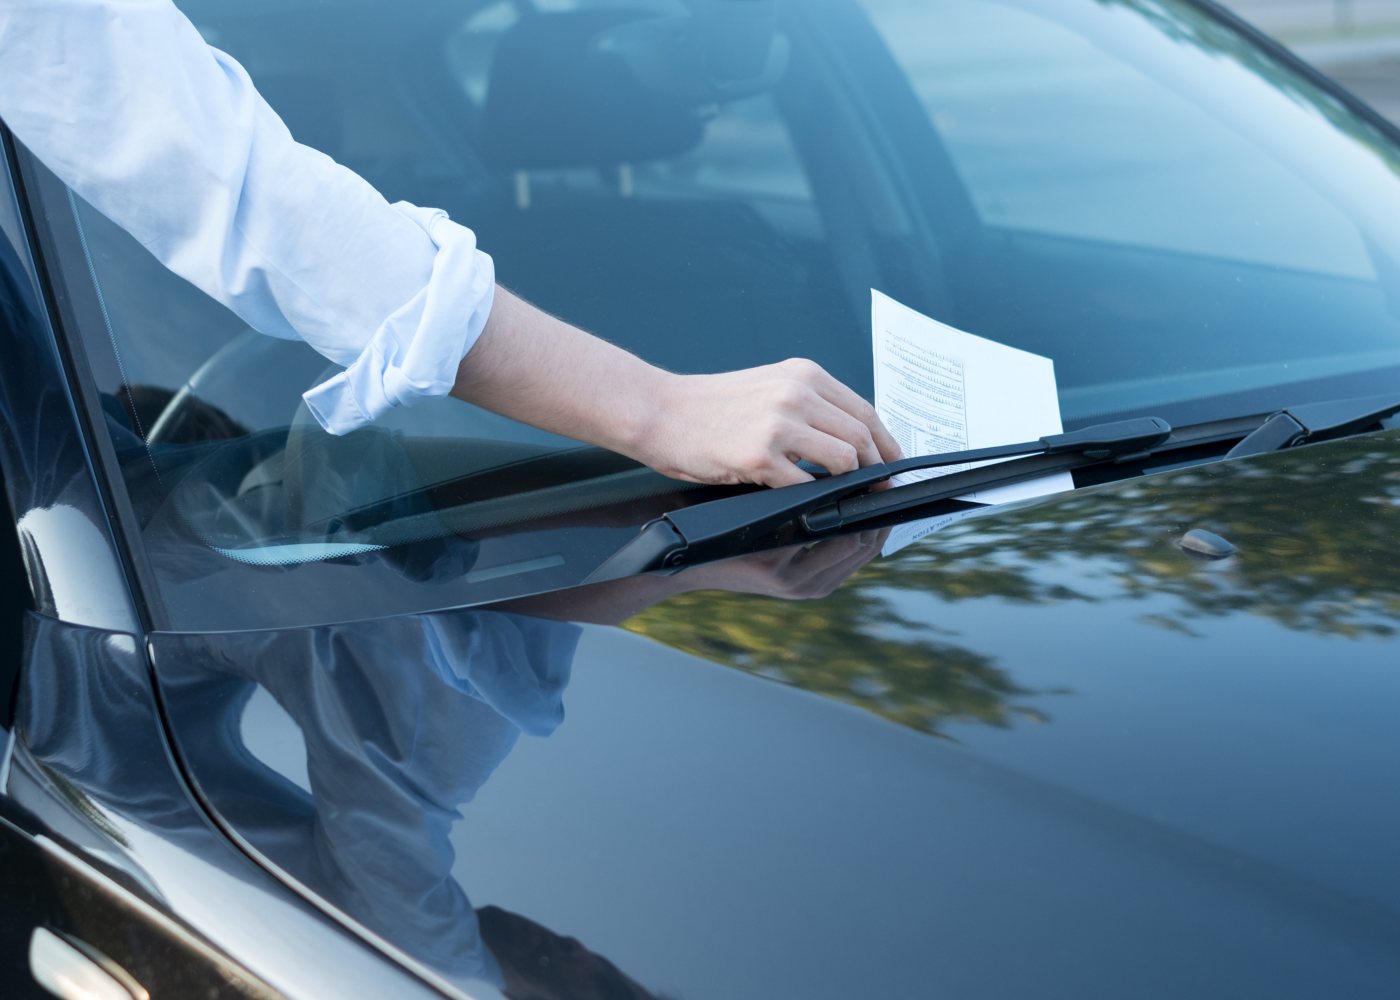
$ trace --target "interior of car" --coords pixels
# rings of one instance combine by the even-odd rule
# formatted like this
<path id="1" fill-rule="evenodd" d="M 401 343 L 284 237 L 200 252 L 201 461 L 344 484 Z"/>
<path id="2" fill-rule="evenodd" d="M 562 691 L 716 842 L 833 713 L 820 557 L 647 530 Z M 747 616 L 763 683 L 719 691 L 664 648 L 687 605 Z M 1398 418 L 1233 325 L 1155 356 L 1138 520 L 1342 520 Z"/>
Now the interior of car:
<path id="1" fill-rule="evenodd" d="M 1091 4 L 1078 24 L 1020 4 L 936 4 L 947 33 L 901 31 L 910 8 L 898 0 L 829 0 L 785 7 L 761 70 L 721 99 L 699 99 L 683 70 L 620 71 L 617 59 L 595 58 L 598 45 L 650 58 L 635 34 L 702 11 L 678 0 L 478 0 L 468 3 L 424 2 L 387 17 L 381 4 L 338 0 L 333 32 L 321 6 L 195 3 L 188 10 L 211 41 L 238 56 L 296 137 L 360 172 L 389 198 L 442 207 L 476 231 L 504 283 L 542 307 L 675 371 L 717 371 L 807 355 L 864 395 L 872 394 L 868 310 L 874 287 L 937 319 L 1054 360 L 1066 426 L 1143 411 L 1202 419 L 1290 404 L 1288 386 L 1304 378 L 1374 383 L 1400 365 L 1400 273 L 1393 250 L 1361 229 L 1338 180 L 1282 164 L 1284 151 L 1258 148 L 1244 109 L 1223 109 L 1204 83 L 1179 81 L 1157 53 L 1133 66 L 1113 49 L 1142 43 L 1104 34 Z M 281 432 L 284 454 L 240 444 L 241 474 L 191 480 L 200 504 L 232 502 L 252 544 L 323 531 L 254 495 L 319 448 L 313 467 L 334 469 L 337 444 L 318 431 L 299 395 L 335 370 L 303 344 L 267 339 L 163 269 L 110 223 L 78 203 L 75 212 L 102 301 L 102 343 L 115 345 L 125 377 L 132 433 L 174 484 L 195 464 L 181 447 Z M 302 509 L 360 515 L 452 480 L 529 471 L 580 446 L 450 399 L 392 414 L 378 429 L 402 455 L 348 490 L 343 479 Z M 1197 44 L 1228 56 L 1231 39 L 1196 13 Z M 590 499 L 587 487 L 561 500 L 516 506 L 531 515 L 574 508 Z M 595 466 L 567 458 L 569 475 L 602 478 L 618 471 L 602 456 Z M 1291 93 L 1335 111 L 1290 78 Z M 656 483 L 636 475 L 638 496 L 655 494 Z M 1285 74 L 1252 56 L 1251 73 Z M 484 510 L 463 531 L 500 520 Z M 1211 169 L 1175 170 L 1182 156 Z"/>

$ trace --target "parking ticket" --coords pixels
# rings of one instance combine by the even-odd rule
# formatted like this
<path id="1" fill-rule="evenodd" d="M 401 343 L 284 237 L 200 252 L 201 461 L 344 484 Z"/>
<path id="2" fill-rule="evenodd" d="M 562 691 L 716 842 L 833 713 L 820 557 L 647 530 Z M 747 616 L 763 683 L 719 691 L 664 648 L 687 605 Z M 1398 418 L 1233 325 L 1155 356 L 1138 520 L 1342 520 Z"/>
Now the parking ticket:
<path id="1" fill-rule="evenodd" d="M 1053 360 L 962 331 L 917 312 L 878 291 L 872 290 L 872 313 L 875 407 L 907 457 L 980 448 L 1036 439 L 1062 431 Z M 1072 478 L 1068 472 L 968 495 L 960 498 L 990 506 L 1073 489 Z M 975 511 L 897 526 L 891 533 L 882 554 L 889 555 L 944 525 Z M 971 464 L 903 474 L 892 481 L 898 485 L 972 468 Z"/>

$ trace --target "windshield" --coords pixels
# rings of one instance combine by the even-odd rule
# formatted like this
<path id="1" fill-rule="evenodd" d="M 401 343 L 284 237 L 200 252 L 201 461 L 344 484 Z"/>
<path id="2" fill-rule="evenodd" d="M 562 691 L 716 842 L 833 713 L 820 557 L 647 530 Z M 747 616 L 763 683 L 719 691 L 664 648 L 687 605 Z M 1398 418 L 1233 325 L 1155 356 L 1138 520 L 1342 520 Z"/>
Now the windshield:
<path id="1" fill-rule="evenodd" d="M 870 294 L 874 287 L 948 324 L 1054 359 L 1065 425 L 1151 412 L 1178 424 L 1393 388 L 1400 370 L 1400 191 L 1396 145 L 1379 127 L 1204 9 L 1180 0 L 804 0 L 780 5 L 781 71 L 732 99 L 676 106 L 679 123 L 579 100 L 570 81 L 588 63 L 600 21 L 706 16 L 717 4 L 671 0 L 426 0 L 397 4 L 328 0 L 239 3 L 180 3 L 212 43 L 236 56 L 297 137 L 361 173 L 391 199 L 441 207 L 476 231 L 502 282 L 546 309 L 677 372 L 721 371 L 806 355 L 866 396 L 871 393 Z M 267 338 L 162 269 L 133 241 L 76 199 L 43 194 L 77 328 L 90 356 L 170 626 L 220 628 L 336 620 L 462 604 L 559 586 L 558 568 L 582 550 L 603 556 L 657 511 L 682 502 L 680 486 L 614 457 L 450 399 L 394 413 L 381 424 L 340 440 L 322 433 L 299 399 L 334 368 L 304 345 Z M 656 66 L 633 81 L 642 92 L 675 84 Z M 560 58 L 542 63 L 532 42 L 547 34 Z"/>

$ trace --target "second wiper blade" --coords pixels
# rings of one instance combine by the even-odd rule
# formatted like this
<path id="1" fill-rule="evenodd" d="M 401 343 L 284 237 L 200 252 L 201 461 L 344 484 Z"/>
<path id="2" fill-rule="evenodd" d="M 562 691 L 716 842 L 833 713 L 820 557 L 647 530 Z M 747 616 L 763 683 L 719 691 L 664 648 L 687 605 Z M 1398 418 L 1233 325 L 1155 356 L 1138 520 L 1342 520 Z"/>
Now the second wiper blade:
<path id="1" fill-rule="evenodd" d="M 800 517 L 809 532 L 818 533 L 835 529 L 854 517 L 865 519 L 877 514 L 842 507 L 862 501 L 883 513 L 1102 462 L 1120 461 L 1150 452 L 1171 437 L 1171 426 L 1162 418 L 1148 417 L 1104 424 L 1023 443 L 903 459 L 797 485 L 726 497 L 674 511 L 646 525 L 639 535 L 590 576 L 590 581 L 609 579 L 736 554 L 786 524 Z M 1031 457 L 953 473 L 880 493 L 857 495 L 890 477 L 904 473 L 1012 458 Z"/>

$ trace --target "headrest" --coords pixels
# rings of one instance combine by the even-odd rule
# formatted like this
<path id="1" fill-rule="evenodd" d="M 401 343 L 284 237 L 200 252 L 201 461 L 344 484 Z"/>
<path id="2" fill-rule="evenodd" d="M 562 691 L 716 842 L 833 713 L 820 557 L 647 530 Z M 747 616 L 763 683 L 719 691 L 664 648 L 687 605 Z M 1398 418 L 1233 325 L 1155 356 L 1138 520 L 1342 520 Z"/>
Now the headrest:
<path id="1" fill-rule="evenodd" d="M 674 96 L 648 89 L 622 60 L 606 52 L 599 43 L 611 28 L 655 16 L 642 10 L 598 9 L 527 15 L 503 35 L 495 52 L 482 119 L 482 153 L 490 165 L 502 171 L 617 165 L 676 156 L 696 146 L 704 135 L 704 119 L 699 108 Z"/>

